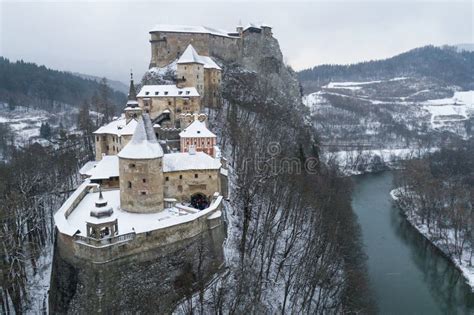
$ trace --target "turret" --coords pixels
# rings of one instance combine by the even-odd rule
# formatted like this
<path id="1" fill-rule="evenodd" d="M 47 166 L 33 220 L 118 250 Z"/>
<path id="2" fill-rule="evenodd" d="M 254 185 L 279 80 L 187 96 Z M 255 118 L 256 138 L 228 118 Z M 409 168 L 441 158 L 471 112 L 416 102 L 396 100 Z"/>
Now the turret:
<path id="1" fill-rule="evenodd" d="M 98 239 L 107 238 L 113 237 L 118 234 L 118 220 L 114 214 L 112 206 L 108 205 L 108 201 L 104 197 L 100 187 L 98 199 L 95 203 L 95 207 L 90 211 L 90 217 L 86 220 L 87 232 L 87 236 Z"/>
<path id="2" fill-rule="evenodd" d="M 133 74 L 131 71 L 130 76 L 130 84 L 127 103 L 125 110 L 124 109 L 127 123 L 132 119 L 136 119 L 141 116 L 142 112 L 142 110 L 139 106 L 137 99 L 137 95 L 133 79 Z"/>
<path id="3" fill-rule="evenodd" d="M 121 208 L 126 211 L 140 213 L 145 213 L 158 212 L 163 210 L 163 151 L 156 138 L 150 117 L 147 113 L 143 113 L 139 121 L 131 140 L 119 153 L 120 197 Z"/>

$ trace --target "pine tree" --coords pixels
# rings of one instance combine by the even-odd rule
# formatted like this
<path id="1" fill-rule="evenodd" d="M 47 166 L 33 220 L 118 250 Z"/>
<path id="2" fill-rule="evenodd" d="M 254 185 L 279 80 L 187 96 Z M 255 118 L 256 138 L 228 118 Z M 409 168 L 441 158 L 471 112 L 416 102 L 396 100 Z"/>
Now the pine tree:
<path id="1" fill-rule="evenodd" d="M 42 123 L 40 129 L 40 137 L 47 139 L 50 139 L 51 137 L 51 128 L 48 122 L 44 123 Z"/>

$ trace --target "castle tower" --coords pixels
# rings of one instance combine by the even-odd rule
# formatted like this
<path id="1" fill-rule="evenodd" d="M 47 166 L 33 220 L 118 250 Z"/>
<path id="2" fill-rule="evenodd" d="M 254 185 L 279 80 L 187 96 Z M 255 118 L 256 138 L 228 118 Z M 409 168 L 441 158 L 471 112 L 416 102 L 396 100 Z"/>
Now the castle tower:
<path id="1" fill-rule="evenodd" d="M 203 96 L 204 92 L 204 63 L 192 45 L 190 44 L 183 53 L 180 57 L 177 62 L 177 76 L 178 80 L 183 87 L 195 87 L 200 95 Z"/>
<path id="2" fill-rule="evenodd" d="M 125 110 L 126 121 L 127 123 L 132 119 L 136 119 L 141 116 L 142 112 L 142 110 L 139 106 L 137 99 L 137 95 L 133 79 L 133 74 L 131 71 L 130 76 L 130 84 L 127 104 Z"/>
<path id="3" fill-rule="evenodd" d="M 147 213 L 163 211 L 163 151 L 156 138 L 150 117 L 147 113 L 143 113 L 139 121 L 131 140 L 118 154 L 119 159 L 120 197 L 121 208 L 126 211 L 140 213 Z"/>

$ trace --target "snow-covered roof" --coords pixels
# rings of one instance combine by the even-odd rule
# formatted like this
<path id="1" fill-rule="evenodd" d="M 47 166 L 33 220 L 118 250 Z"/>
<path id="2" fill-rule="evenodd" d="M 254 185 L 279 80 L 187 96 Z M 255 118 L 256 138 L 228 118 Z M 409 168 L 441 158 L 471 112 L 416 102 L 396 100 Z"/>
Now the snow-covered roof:
<path id="1" fill-rule="evenodd" d="M 213 59 L 207 56 L 203 56 L 199 55 L 191 44 L 189 44 L 183 53 L 180 57 L 177 62 L 177 64 L 194 63 L 198 63 L 203 65 L 205 67 L 203 68 L 212 69 L 216 69 L 221 70 L 221 68 L 215 63 Z"/>
<path id="2" fill-rule="evenodd" d="M 178 135 L 181 137 L 193 138 L 200 137 L 215 137 L 217 136 L 213 133 L 207 128 L 205 123 L 198 120 L 195 120 Z"/>
<path id="3" fill-rule="evenodd" d="M 170 172 L 190 170 L 209 170 L 218 169 L 222 166 L 219 160 L 213 158 L 207 154 L 202 152 L 197 152 L 193 154 L 187 153 L 175 153 L 165 154 L 163 158 L 163 172 Z"/>
<path id="4" fill-rule="evenodd" d="M 89 161 L 83 165 L 79 171 L 80 176 L 81 175 L 85 175 L 90 176 L 91 174 L 92 169 L 95 167 L 98 162 L 96 161 Z"/>
<path id="5" fill-rule="evenodd" d="M 113 219 L 117 218 L 118 230 L 119 235 L 126 234 L 132 232 L 141 233 L 167 227 L 192 221 L 203 216 L 208 216 L 216 212 L 224 197 L 219 196 L 209 207 L 203 210 L 192 213 L 183 212 L 175 208 L 171 208 L 155 213 L 134 213 L 125 211 L 120 208 L 120 189 L 102 191 L 104 198 L 108 201 L 108 205 L 112 207 L 113 211 Z M 72 236 L 79 230 L 81 236 L 86 236 L 86 223 L 95 220 L 90 214 L 95 207 L 95 203 L 99 197 L 99 192 L 90 192 L 90 184 L 86 181 L 74 192 L 57 212 L 54 216 L 55 223 L 58 228 L 59 232 Z M 66 219 L 65 214 L 77 201 L 77 205 Z M 112 217 L 107 217 L 108 222 Z M 81 200 L 81 195 L 84 195 Z"/>
<path id="6" fill-rule="evenodd" d="M 144 113 L 140 118 L 132 138 L 123 149 L 119 152 L 118 156 L 121 158 L 132 159 L 153 159 L 158 158 L 163 156 L 163 151 L 161 146 L 158 142 L 155 134 L 151 120 L 148 114 Z"/>
<path id="7" fill-rule="evenodd" d="M 260 29 L 264 27 L 272 28 L 271 27 L 271 26 L 267 24 L 263 23 L 258 24 L 256 23 L 248 23 L 250 24 L 246 24 L 248 25 L 244 27 L 244 31 L 245 30 L 252 28 Z"/>
<path id="8" fill-rule="evenodd" d="M 106 179 L 114 177 L 119 177 L 119 161 L 117 155 L 104 155 L 102 158 L 90 172 L 90 180 Z"/>
<path id="9" fill-rule="evenodd" d="M 132 135 L 134 132 L 137 125 L 137 121 L 135 119 L 131 119 L 127 124 L 126 118 L 123 114 L 121 117 L 117 119 L 112 121 L 106 125 L 101 127 L 94 132 L 94 134 L 111 134 L 119 136 L 119 137 L 125 135 Z"/>
<path id="10" fill-rule="evenodd" d="M 164 24 L 157 24 L 154 28 L 150 30 L 150 33 L 157 32 L 165 32 L 188 33 L 196 33 L 209 34 L 218 36 L 229 37 L 234 37 L 229 35 L 229 32 L 222 30 L 205 26 L 180 25 Z"/>
<path id="11" fill-rule="evenodd" d="M 144 85 L 138 94 L 138 97 L 187 97 L 200 96 L 195 87 L 189 87 L 179 88 L 175 85 Z"/>

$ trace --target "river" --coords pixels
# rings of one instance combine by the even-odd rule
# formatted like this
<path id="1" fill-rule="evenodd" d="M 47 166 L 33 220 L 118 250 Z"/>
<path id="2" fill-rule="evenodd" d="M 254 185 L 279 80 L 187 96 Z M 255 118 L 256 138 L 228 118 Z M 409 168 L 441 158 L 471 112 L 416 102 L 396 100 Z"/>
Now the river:
<path id="1" fill-rule="evenodd" d="M 460 273 L 448 260 L 413 228 L 393 205 L 389 193 L 393 187 L 392 180 L 393 176 L 391 172 L 354 176 L 354 188 L 352 205 L 361 227 L 365 252 L 368 257 L 367 261 L 370 285 L 377 303 L 380 314 L 474 314 L 474 294 L 465 282 Z"/>

